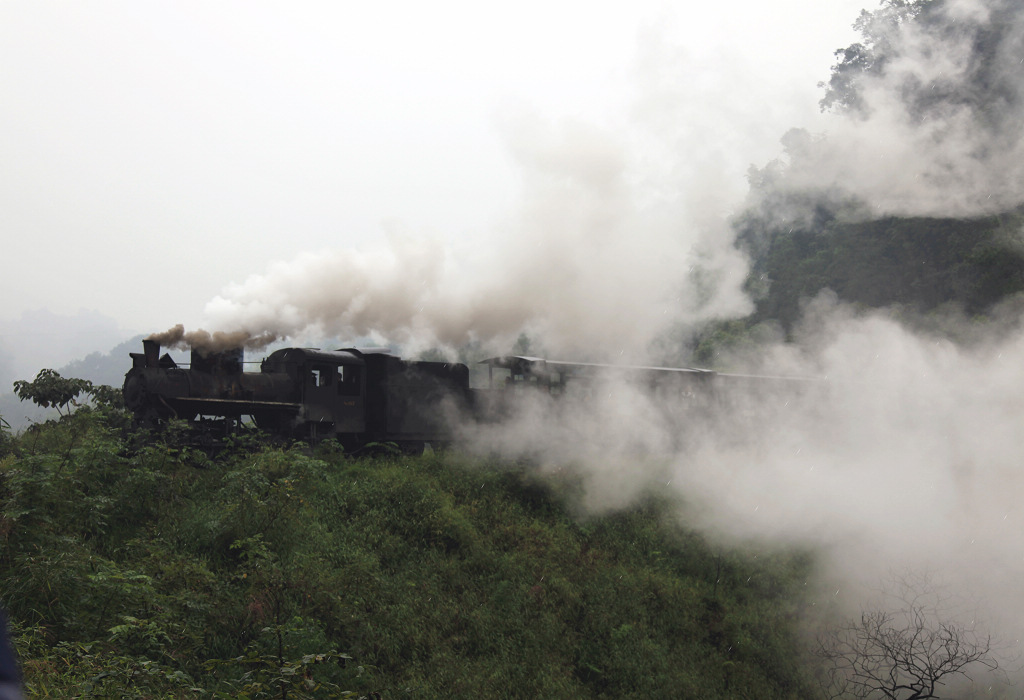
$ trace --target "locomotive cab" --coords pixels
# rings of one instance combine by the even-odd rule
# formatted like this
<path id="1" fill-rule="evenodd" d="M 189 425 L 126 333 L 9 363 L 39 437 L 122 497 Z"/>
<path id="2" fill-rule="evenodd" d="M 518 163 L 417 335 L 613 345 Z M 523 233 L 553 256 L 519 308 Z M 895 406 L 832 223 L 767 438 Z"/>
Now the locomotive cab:
<path id="1" fill-rule="evenodd" d="M 261 373 L 283 373 L 289 376 L 292 394 L 288 399 L 303 405 L 298 419 L 299 431 L 311 439 L 350 436 L 342 442 L 353 442 L 356 437 L 366 431 L 365 408 L 365 360 L 354 352 L 291 348 L 275 351 L 261 363 Z"/>

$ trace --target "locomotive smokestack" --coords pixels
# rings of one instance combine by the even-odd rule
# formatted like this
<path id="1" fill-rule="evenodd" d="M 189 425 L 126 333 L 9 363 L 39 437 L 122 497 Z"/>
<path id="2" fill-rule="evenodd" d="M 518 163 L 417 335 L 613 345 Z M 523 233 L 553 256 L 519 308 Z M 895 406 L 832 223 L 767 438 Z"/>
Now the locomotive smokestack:
<path id="1" fill-rule="evenodd" d="M 143 344 L 146 367 L 155 368 L 159 366 L 159 359 L 160 345 L 158 341 L 148 339 L 143 340 Z"/>

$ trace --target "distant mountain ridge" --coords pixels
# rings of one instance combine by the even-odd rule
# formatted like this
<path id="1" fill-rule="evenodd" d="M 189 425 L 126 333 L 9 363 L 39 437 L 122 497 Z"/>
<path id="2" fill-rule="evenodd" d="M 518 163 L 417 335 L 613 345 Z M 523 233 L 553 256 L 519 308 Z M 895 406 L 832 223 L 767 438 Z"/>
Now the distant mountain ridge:
<path id="1" fill-rule="evenodd" d="M 140 334 L 118 344 L 107 353 L 93 352 L 84 357 L 55 368 L 62 376 L 80 378 L 98 384 L 120 387 L 124 380 L 124 376 L 130 366 L 129 353 L 141 351 L 141 341 L 145 336 Z M 16 430 L 20 430 L 35 422 L 43 420 L 55 414 L 54 409 L 44 409 L 30 402 L 21 402 L 13 392 L 12 383 L 20 379 L 30 380 L 34 378 L 34 374 L 30 376 L 17 377 L 10 383 L 0 386 L 0 414 Z"/>
<path id="2" fill-rule="evenodd" d="M 42 368 L 54 369 L 99 350 L 112 347 L 134 333 L 124 330 L 114 318 L 94 310 L 82 309 L 74 313 L 59 313 L 43 308 L 24 312 L 16 318 L 0 320 L 0 394 L 9 392 L 14 381 L 33 377 Z"/>

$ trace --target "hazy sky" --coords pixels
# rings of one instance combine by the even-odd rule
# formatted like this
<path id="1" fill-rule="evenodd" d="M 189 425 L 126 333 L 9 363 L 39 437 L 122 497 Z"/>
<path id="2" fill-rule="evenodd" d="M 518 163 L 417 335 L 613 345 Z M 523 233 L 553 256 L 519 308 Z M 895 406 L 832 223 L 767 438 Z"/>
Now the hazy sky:
<path id="1" fill-rule="evenodd" d="M 475 2 L 95 3 L 9 2 L 0 4 L 0 233 L 5 266 L 0 281 L 0 322 L 40 307 L 68 315 L 84 308 L 114 318 L 126 332 L 149 332 L 182 322 L 191 327 L 203 322 L 204 306 L 226 288 L 300 254 L 363 249 L 396 231 L 434 236 L 455 246 L 493 241 L 520 196 L 521 174 L 511 152 L 509 123 L 524 116 L 554 124 L 566 119 L 615 131 L 649 107 L 652 91 L 687 105 L 665 113 L 687 134 L 677 148 L 694 150 L 693 169 L 717 161 L 725 209 L 744 194 L 743 171 L 778 154 L 778 139 L 790 126 L 813 126 L 834 50 L 855 40 L 851 25 L 862 7 L 876 7 L 866 0 L 742 0 L 730 3 L 544 1 L 501 4 Z M 689 161 L 687 153 L 676 153 L 673 168 Z"/>

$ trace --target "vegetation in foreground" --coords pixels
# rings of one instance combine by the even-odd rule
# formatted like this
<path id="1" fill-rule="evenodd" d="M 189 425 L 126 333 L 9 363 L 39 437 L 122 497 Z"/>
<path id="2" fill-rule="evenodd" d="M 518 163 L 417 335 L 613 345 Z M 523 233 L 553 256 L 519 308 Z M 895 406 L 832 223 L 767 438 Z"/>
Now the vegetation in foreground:
<path id="1" fill-rule="evenodd" d="M 0 444 L 0 595 L 8 607 L 30 697 L 248 697 L 797 698 L 811 695 L 799 665 L 795 631 L 809 561 L 799 556 L 717 552 L 669 515 L 668 507 L 653 498 L 626 512 L 591 518 L 574 517 L 572 483 L 541 483 L 526 467 L 478 462 L 447 454 L 353 460 L 327 447 L 282 449 L 238 444 L 212 460 L 166 436 L 156 441 L 136 442 L 117 409 L 85 407 L 57 421 L 38 425 Z"/>

